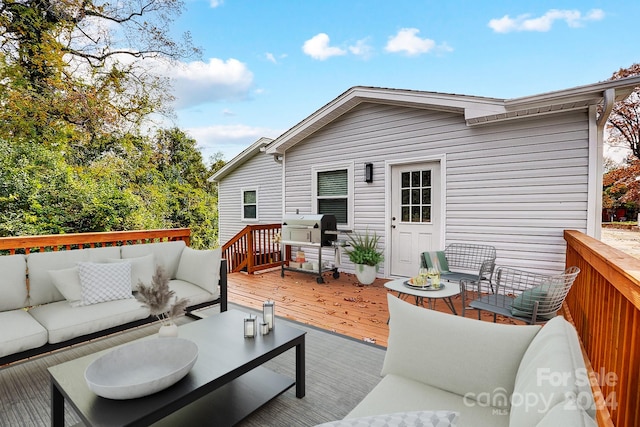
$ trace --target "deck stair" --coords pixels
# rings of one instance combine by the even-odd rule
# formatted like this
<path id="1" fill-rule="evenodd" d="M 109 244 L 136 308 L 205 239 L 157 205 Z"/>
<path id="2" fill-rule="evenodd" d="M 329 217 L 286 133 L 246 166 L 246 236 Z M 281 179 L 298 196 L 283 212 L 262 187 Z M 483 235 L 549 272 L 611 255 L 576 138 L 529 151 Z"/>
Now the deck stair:
<path id="1" fill-rule="evenodd" d="M 279 242 L 281 224 L 255 224 L 246 226 L 226 243 L 222 247 L 223 258 L 227 260 L 228 271 L 233 272 L 239 272 L 243 271 L 253 275 L 257 271 L 264 270 L 281 266 L 282 258 L 281 248 Z"/>

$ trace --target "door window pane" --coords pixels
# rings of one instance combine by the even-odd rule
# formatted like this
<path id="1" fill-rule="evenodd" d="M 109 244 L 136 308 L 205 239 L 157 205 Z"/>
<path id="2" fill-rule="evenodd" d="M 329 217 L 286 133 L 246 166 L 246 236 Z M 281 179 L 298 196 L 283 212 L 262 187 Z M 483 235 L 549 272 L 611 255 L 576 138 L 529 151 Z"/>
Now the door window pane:
<path id="1" fill-rule="evenodd" d="M 414 171 L 401 173 L 401 221 L 406 222 L 418 223 L 423 222 L 432 222 L 432 188 L 431 183 L 432 181 L 431 170 L 418 170 Z"/>

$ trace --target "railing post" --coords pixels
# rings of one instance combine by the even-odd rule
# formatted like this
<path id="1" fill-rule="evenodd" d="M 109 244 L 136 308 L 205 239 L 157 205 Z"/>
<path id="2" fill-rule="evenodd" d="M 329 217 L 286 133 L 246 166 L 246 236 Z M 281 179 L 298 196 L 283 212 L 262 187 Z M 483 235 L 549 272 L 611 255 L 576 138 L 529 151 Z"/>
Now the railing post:
<path id="1" fill-rule="evenodd" d="M 256 253 L 255 254 L 254 235 L 254 230 L 250 226 L 247 235 L 247 249 L 246 253 L 247 259 L 247 271 L 249 274 L 253 274 L 254 270 L 255 261 L 255 257 Z"/>

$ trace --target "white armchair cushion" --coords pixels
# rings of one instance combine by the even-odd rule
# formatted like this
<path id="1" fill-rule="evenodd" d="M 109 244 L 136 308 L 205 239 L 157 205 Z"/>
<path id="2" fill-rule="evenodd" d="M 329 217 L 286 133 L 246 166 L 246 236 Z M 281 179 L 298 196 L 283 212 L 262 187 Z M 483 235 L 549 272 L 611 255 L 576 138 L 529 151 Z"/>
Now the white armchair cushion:
<path id="1" fill-rule="evenodd" d="M 58 290 L 72 306 L 80 306 L 82 299 L 82 290 L 78 267 L 67 268 L 69 269 L 51 270 L 49 272 L 54 284 Z"/>
<path id="2" fill-rule="evenodd" d="M 561 426 L 584 427 L 597 427 L 596 421 L 583 409 L 579 407 L 574 399 L 570 399 L 566 401 L 558 404 L 545 413 L 541 421 L 535 427 L 556 427 Z"/>
<path id="3" fill-rule="evenodd" d="M 472 400 L 487 399 L 497 408 L 509 409 L 509 397 L 513 392 L 515 377 L 523 355 L 531 341 L 540 330 L 540 326 L 495 324 L 438 312 L 407 303 L 389 294 L 388 299 L 390 317 L 388 346 L 381 375 L 396 374 L 451 392 Z"/>
<path id="4" fill-rule="evenodd" d="M 514 400 L 511 410 L 511 426 L 534 426 L 542 420 L 548 409 L 562 402 L 566 402 L 570 396 L 577 396 L 577 402 L 585 411 L 595 414 L 595 406 L 576 331 L 570 323 L 562 317 L 556 317 L 545 324 L 539 334 L 534 338 L 526 352 L 523 356 L 516 376 L 514 392 L 519 404 Z M 527 396 L 539 396 L 539 399 L 526 400 Z"/>
<path id="5" fill-rule="evenodd" d="M 131 264 L 127 263 L 101 263 L 79 262 L 78 269 L 82 292 L 82 305 L 89 305 L 109 301 L 133 298 L 131 287 Z"/>
<path id="6" fill-rule="evenodd" d="M 400 412 L 388 414 L 346 419 L 321 424 L 315 427 L 409 427 L 413 426 L 434 427 L 455 427 L 460 413 L 443 410 L 438 410 L 436 411 L 420 411 Z"/>
<path id="7" fill-rule="evenodd" d="M 176 279 L 186 281 L 194 284 L 217 296 L 220 292 L 218 287 L 220 276 L 221 248 L 210 250 L 195 250 L 189 247 L 185 247 L 182 253 L 176 275 Z"/>

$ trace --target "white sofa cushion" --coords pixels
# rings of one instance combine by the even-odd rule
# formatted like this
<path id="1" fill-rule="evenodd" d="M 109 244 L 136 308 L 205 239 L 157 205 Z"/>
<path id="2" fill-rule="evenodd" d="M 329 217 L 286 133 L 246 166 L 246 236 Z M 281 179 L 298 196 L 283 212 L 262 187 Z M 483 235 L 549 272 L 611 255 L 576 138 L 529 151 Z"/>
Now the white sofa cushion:
<path id="1" fill-rule="evenodd" d="M 82 293 L 82 305 L 88 305 L 122 299 L 133 298 L 131 287 L 131 264 L 126 262 L 122 263 L 104 263 L 78 262 L 78 269 Z"/>
<path id="2" fill-rule="evenodd" d="M 24 310 L 16 310 L 0 312 L 0 357 L 39 347 L 47 343 L 48 334 L 46 329 Z"/>
<path id="3" fill-rule="evenodd" d="M 30 305 L 35 305 L 64 300 L 64 297 L 55 286 L 49 271 L 70 268 L 76 266 L 77 262 L 86 261 L 89 255 L 89 250 L 71 250 L 67 251 L 32 253 L 27 256 L 27 265 L 29 273 L 30 299 Z"/>
<path id="4" fill-rule="evenodd" d="M 9 255 L 5 256 L 0 256 L 0 311 L 4 311 L 23 308 L 28 305 L 27 296 L 26 271 L 26 261 L 24 255 Z"/>
<path id="5" fill-rule="evenodd" d="M 389 294 L 388 301 L 390 318 L 388 346 L 381 375 L 396 374 L 457 394 L 460 398 L 489 400 L 496 408 L 508 408 L 514 385 L 514 379 L 523 355 L 541 327 L 530 325 L 504 325 L 485 322 L 430 310 L 407 303 Z M 442 406 L 429 409 L 449 409 Z"/>
<path id="6" fill-rule="evenodd" d="M 349 419 L 373 415 L 379 415 L 396 412 L 426 410 L 446 410 L 461 413 L 457 426 L 486 427 L 505 427 L 509 425 L 509 415 L 508 410 L 500 410 L 484 404 L 479 404 L 472 400 L 465 401 L 461 396 L 399 375 L 389 374 L 383 378 L 380 383 L 344 418 Z"/>
<path id="7" fill-rule="evenodd" d="M 144 285 L 149 285 L 155 272 L 155 261 L 153 253 L 139 257 L 123 259 L 109 259 L 106 261 L 110 263 L 127 262 L 131 263 L 131 289 L 134 291 L 138 290 L 138 286 L 141 281 Z"/>
<path id="8" fill-rule="evenodd" d="M 176 275 L 176 279 L 183 280 L 195 284 L 213 294 L 217 297 L 219 294 L 219 290 L 218 286 L 220 277 L 221 248 L 210 250 L 195 250 L 189 247 L 185 247 L 181 255 L 180 261 Z"/>
<path id="9" fill-rule="evenodd" d="M 171 279 L 175 279 L 181 255 L 183 250 L 186 246 L 185 241 L 174 241 L 172 242 L 164 242 L 143 244 L 127 245 L 121 247 L 121 258 L 125 259 L 141 257 L 146 255 L 153 254 L 156 266 L 161 265 L 168 274 Z"/>
<path id="10" fill-rule="evenodd" d="M 456 427 L 459 415 L 459 413 L 450 411 L 411 411 L 347 419 L 325 423 L 315 426 L 318 427 L 408 427 L 412 426 L 431 427 Z"/>
<path id="11" fill-rule="evenodd" d="M 103 263 L 110 259 L 120 258 L 120 246 L 110 246 L 106 247 L 91 248 L 83 249 L 87 256 L 85 261 Z"/>
<path id="12" fill-rule="evenodd" d="M 81 304 L 82 298 L 82 291 L 78 268 L 77 266 L 72 268 L 57 270 L 50 270 L 49 273 L 57 289 L 72 306 L 77 306 Z"/>
<path id="13" fill-rule="evenodd" d="M 190 306 L 210 301 L 217 299 L 217 296 L 200 287 L 189 282 L 184 281 L 177 279 L 169 281 L 169 288 L 176 293 L 175 295 L 178 299 L 185 298 L 189 301 L 188 305 Z"/>
<path id="14" fill-rule="evenodd" d="M 545 324 L 540 333 L 534 338 L 526 352 L 523 356 L 516 376 L 511 414 L 511 425 L 521 427 L 534 426 L 541 421 L 548 410 L 553 407 L 573 396 L 577 397 L 578 403 L 590 411 L 594 411 L 593 397 L 588 382 L 585 366 L 582 359 L 574 356 L 580 352 L 580 347 L 576 332 L 570 323 L 561 317 L 556 317 Z"/>
<path id="15" fill-rule="evenodd" d="M 101 331 L 111 327 L 118 326 L 133 321 L 147 318 L 150 314 L 148 309 L 144 307 L 135 299 L 123 299 L 86 306 L 72 307 L 65 301 L 61 301 L 32 308 L 30 314 L 49 331 L 49 343 L 62 342 L 80 336 Z"/>

